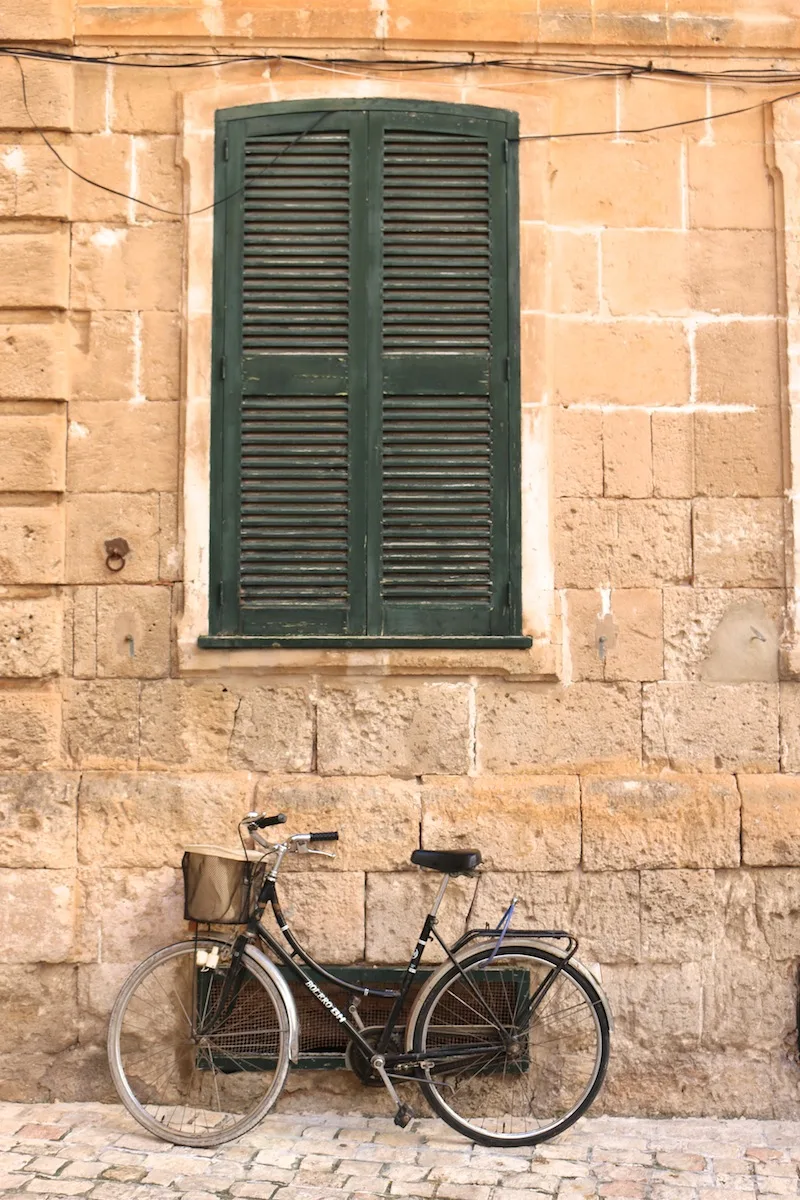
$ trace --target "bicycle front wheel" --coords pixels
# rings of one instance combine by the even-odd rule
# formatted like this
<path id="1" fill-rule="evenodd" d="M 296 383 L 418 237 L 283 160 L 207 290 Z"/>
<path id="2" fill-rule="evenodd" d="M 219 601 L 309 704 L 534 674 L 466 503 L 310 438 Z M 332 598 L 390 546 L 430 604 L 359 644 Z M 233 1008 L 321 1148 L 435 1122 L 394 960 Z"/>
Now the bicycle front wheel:
<path id="1" fill-rule="evenodd" d="M 281 1091 L 289 1066 L 288 1019 L 284 1002 L 270 977 L 253 961 L 243 957 L 235 968 L 231 966 L 231 946 L 210 937 L 173 945 L 156 952 L 137 967 L 124 984 L 112 1010 L 108 1038 L 109 1064 L 113 1080 L 124 1106 L 146 1130 L 170 1142 L 199 1147 L 215 1146 L 248 1131 L 267 1113 Z"/>
<path id="2" fill-rule="evenodd" d="M 588 977 L 541 946 L 509 943 L 492 959 L 493 942 L 460 960 L 461 972 L 455 965 L 445 971 L 424 1002 L 416 1020 L 412 1036 L 413 1049 L 426 1055 L 421 1067 L 422 1090 L 434 1111 L 455 1129 L 476 1143 L 497 1146 L 532 1145 L 558 1135 L 588 1109 L 603 1082 L 609 1055 L 609 1016 L 601 996 Z"/>

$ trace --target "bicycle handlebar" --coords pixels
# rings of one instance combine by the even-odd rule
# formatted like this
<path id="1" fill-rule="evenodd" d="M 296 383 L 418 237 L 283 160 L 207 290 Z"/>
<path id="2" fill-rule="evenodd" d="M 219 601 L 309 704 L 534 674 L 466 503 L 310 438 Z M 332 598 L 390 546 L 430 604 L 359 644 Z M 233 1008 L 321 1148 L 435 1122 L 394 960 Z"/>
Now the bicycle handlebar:
<path id="1" fill-rule="evenodd" d="M 270 817 L 264 814 L 248 822 L 248 827 L 251 831 L 256 828 L 261 829 L 271 826 L 287 822 L 287 816 L 283 812 Z"/>
<path id="2" fill-rule="evenodd" d="M 339 835 L 337 831 L 331 831 L 327 832 L 313 832 L 309 835 L 311 842 L 317 842 L 324 841 L 326 842 L 339 840 Z"/>

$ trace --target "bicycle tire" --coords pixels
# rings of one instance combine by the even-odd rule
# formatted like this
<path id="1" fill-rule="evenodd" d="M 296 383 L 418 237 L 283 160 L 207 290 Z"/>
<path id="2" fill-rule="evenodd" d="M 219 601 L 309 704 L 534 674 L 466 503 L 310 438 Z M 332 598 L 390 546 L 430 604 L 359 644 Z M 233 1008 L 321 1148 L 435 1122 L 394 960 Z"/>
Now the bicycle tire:
<path id="1" fill-rule="evenodd" d="M 554 1137 L 574 1123 L 591 1105 L 604 1081 L 610 1049 L 610 1018 L 603 998 L 588 976 L 568 962 L 526 1023 L 526 999 L 535 995 L 535 987 L 564 960 L 539 945 L 510 942 L 492 959 L 493 942 L 459 959 L 460 966 L 484 999 L 477 998 L 455 965 L 443 970 L 417 1014 L 410 1039 L 414 1052 L 431 1054 L 431 1066 L 421 1068 L 420 1088 L 432 1109 L 454 1129 L 478 1144 L 509 1147 L 536 1144 Z M 462 1050 L 461 1056 L 435 1064 L 434 1055 L 446 1047 Z M 548 1064 L 546 1047 L 560 1041 L 556 1064 Z M 575 1086 L 575 1095 L 567 1102 L 565 1085 Z M 553 1036 L 534 1038 L 536 1029 Z M 566 1055 L 572 1037 L 572 1056 Z M 525 1086 L 529 1094 L 525 1113 Z"/>
<path id="2" fill-rule="evenodd" d="M 214 1023 L 213 1014 L 230 961 L 230 944 L 208 937 L 166 946 L 142 962 L 125 981 L 112 1010 L 108 1035 L 108 1058 L 113 1082 L 125 1108 L 149 1133 L 175 1144 L 210 1148 L 245 1133 L 261 1120 L 281 1093 L 289 1067 L 289 1025 L 284 1002 L 272 980 L 257 963 L 244 956 L 233 1000 Z M 220 960 L 213 969 L 198 963 L 198 951 L 208 954 L 216 949 Z"/>

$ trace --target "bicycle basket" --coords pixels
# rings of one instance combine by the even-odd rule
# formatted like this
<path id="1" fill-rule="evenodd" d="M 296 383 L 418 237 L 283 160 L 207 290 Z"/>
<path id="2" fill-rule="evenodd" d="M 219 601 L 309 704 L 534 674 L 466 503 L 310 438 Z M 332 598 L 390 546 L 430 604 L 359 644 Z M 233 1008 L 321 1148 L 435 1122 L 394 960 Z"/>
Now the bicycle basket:
<path id="1" fill-rule="evenodd" d="M 184 919 L 204 924 L 244 924 L 249 919 L 253 895 L 263 880 L 264 869 L 260 853 L 254 852 L 246 857 L 244 851 L 228 850 L 212 846 L 189 846 L 184 853 L 182 863 L 184 883 Z"/>

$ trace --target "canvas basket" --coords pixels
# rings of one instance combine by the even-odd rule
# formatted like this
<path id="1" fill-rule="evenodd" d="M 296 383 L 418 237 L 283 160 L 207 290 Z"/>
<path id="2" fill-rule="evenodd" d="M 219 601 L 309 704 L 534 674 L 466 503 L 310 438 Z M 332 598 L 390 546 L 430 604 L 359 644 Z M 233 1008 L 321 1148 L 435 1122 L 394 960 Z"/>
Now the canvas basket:
<path id="1" fill-rule="evenodd" d="M 244 924 L 249 918 L 255 897 L 263 879 L 264 871 L 260 853 L 253 852 L 252 857 L 241 850 L 227 850 L 212 846 L 191 846 L 186 849 L 182 862 L 184 885 L 184 919 L 200 923 L 227 924 Z"/>

